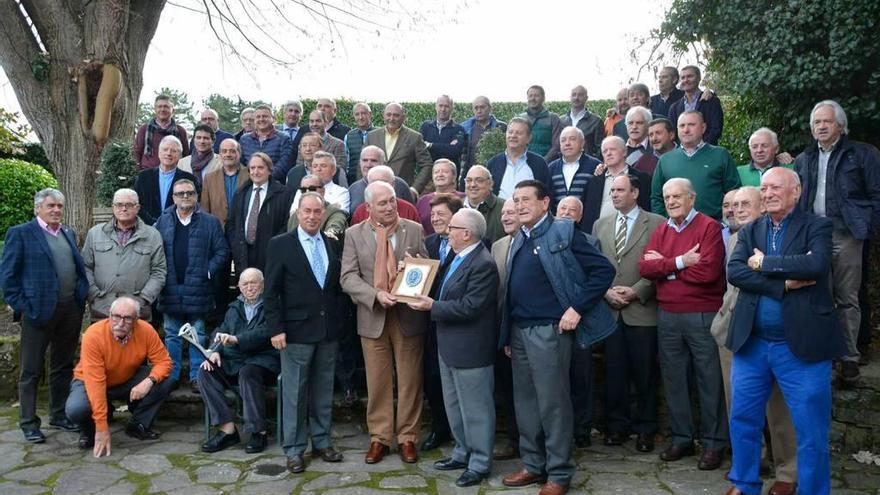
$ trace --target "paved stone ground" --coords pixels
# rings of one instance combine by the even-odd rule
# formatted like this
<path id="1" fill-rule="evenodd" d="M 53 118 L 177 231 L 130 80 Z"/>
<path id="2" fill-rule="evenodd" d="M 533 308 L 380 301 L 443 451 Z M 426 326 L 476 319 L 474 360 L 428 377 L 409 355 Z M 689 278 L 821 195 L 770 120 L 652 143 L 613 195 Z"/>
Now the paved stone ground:
<path id="1" fill-rule="evenodd" d="M 165 433 L 158 442 L 140 442 L 126 437 L 121 429 L 128 414 L 119 414 L 111 427 L 113 431 L 112 456 L 96 459 L 76 447 L 77 434 L 45 429 L 47 442 L 40 445 L 26 445 L 17 426 L 17 408 L 6 405 L 0 411 L 0 495 L 63 494 L 172 494 L 195 495 L 222 493 L 245 494 L 314 494 L 337 495 L 420 494 L 462 495 L 493 494 L 535 494 L 539 489 L 532 487 L 522 490 L 505 489 L 500 482 L 503 475 L 518 468 L 517 461 L 496 462 L 491 478 L 478 487 L 458 490 L 453 484 L 458 473 L 441 473 L 432 468 L 433 461 L 441 457 L 441 451 L 432 452 L 414 465 L 404 464 L 393 454 L 378 464 L 368 465 L 362 462 L 369 439 L 362 424 L 354 418 L 363 416 L 361 411 L 352 416 L 341 413 L 334 427 L 334 445 L 345 453 L 345 462 L 332 464 L 310 459 L 305 474 L 291 475 L 285 469 L 285 458 L 276 444 L 261 455 L 245 454 L 241 445 L 215 454 L 202 454 L 198 447 L 203 438 L 203 426 L 195 421 L 160 421 L 155 427 Z M 728 464 L 714 472 L 698 472 L 694 457 L 669 465 L 658 460 L 657 453 L 638 454 L 630 441 L 627 446 L 612 448 L 597 446 L 576 452 L 578 467 L 571 494 L 723 494 L 729 484 L 722 479 Z M 858 464 L 848 456 L 834 454 L 832 462 L 834 493 L 842 495 L 868 494 L 880 495 L 880 467 Z"/>

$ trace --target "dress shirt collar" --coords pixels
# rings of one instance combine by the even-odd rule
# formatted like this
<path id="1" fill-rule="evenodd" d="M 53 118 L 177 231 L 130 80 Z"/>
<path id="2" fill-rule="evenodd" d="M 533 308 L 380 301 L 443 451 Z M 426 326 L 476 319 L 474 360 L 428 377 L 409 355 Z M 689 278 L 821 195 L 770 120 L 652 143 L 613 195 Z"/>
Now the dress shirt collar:
<path id="1" fill-rule="evenodd" d="M 688 214 L 685 219 L 680 226 L 676 224 L 674 220 L 670 217 L 667 221 L 667 225 L 672 228 L 678 233 L 682 232 L 692 221 L 698 212 L 693 206 L 691 210 Z"/>
<path id="2" fill-rule="evenodd" d="M 49 226 L 47 222 L 43 221 L 41 217 L 36 217 L 38 223 L 43 230 L 53 236 L 57 236 L 61 229 L 61 224 L 54 228 Z"/>

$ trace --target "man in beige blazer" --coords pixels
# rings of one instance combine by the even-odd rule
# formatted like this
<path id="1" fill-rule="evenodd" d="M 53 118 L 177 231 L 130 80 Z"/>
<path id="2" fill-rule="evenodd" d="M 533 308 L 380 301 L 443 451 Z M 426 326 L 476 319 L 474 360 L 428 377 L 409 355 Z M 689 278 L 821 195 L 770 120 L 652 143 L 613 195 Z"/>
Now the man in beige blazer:
<path id="1" fill-rule="evenodd" d="M 377 146 L 385 152 L 387 158 L 386 163 L 394 171 L 395 175 L 412 185 L 417 192 L 421 193 L 431 180 L 433 162 L 421 134 L 403 125 L 406 119 L 405 109 L 399 103 L 389 103 L 383 112 L 384 126 L 368 132 L 366 145 L 372 145 Z"/>
<path id="2" fill-rule="evenodd" d="M 200 203 L 202 211 L 212 214 L 220 220 L 221 225 L 224 229 L 228 214 L 235 193 L 241 185 L 249 179 L 249 173 L 248 168 L 240 163 L 241 152 L 239 143 L 235 140 L 230 138 L 223 141 L 220 146 L 220 159 L 221 167 L 207 174 L 203 182 Z M 236 183 L 230 192 L 226 190 L 226 178 Z"/>
<path id="3" fill-rule="evenodd" d="M 797 445 L 795 433 L 789 411 L 778 385 L 774 383 L 767 407 L 766 413 L 776 477 L 768 495 L 794 495 L 797 478 Z M 729 415 L 731 404 L 731 369 L 733 353 L 725 346 L 731 319 L 740 289 L 728 283 L 721 307 L 712 322 L 711 333 L 718 344 L 727 409 Z M 734 216 L 729 225 L 732 233 L 727 243 L 727 256 L 733 251 L 738 238 L 737 231 L 743 226 L 761 217 L 763 211 L 760 188 L 751 186 L 746 186 L 736 190 L 733 200 L 733 208 Z"/>
<path id="4" fill-rule="evenodd" d="M 604 441 L 605 446 L 622 445 L 632 431 L 637 433 L 636 449 L 642 452 L 651 452 L 654 448 L 654 437 L 658 429 L 657 370 L 657 306 L 654 283 L 639 276 L 639 265 L 644 249 L 656 227 L 665 221 L 664 217 L 642 210 L 638 205 L 638 198 L 642 190 L 649 194 L 650 184 L 640 184 L 639 179 L 631 175 L 621 175 L 612 182 L 610 192 L 615 213 L 600 218 L 593 224 L 593 233 L 599 240 L 604 254 L 616 269 L 615 279 L 605 298 L 618 320 L 618 329 L 605 340 L 606 384 L 606 429 Z M 631 414 L 630 393 L 630 381 L 636 386 L 635 414 Z"/>
<path id="5" fill-rule="evenodd" d="M 400 456 L 404 462 L 413 463 L 418 461 L 416 444 L 418 440 L 422 407 L 422 364 L 424 333 L 427 328 L 427 313 L 413 310 L 401 303 L 391 294 L 398 273 L 397 265 L 406 255 L 428 257 L 420 224 L 399 217 L 394 189 L 387 183 L 377 181 L 367 185 L 365 198 L 370 218 L 346 230 L 342 261 L 341 285 L 357 306 L 357 321 L 365 362 L 368 395 L 367 422 L 372 442 L 364 460 L 369 464 L 378 462 L 388 453 L 394 439 L 398 443 Z M 394 373 L 397 377 L 398 401 L 395 426 L 393 405 Z"/>
<path id="6" fill-rule="evenodd" d="M 214 147 L 215 134 L 213 129 L 209 125 L 203 124 L 195 126 L 194 133 L 192 154 L 180 159 L 177 165 L 179 169 L 194 175 L 199 183 L 203 182 L 204 178 L 210 173 L 221 168 L 220 156 L 214 153 Z M 197 172 L 193 171 L 192 160 L 198 157 L 207 160 Z"/>

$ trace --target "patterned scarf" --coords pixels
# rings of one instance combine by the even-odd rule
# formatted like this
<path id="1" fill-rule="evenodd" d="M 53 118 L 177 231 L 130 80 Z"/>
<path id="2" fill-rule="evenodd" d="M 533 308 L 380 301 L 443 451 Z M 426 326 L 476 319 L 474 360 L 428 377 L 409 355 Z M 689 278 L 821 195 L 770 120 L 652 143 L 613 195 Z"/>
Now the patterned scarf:
<path id="1" fill-rule="evenodd" d="M 213 149 L 209 148 L 208 152 L 202 153 L 194 150 L 191 156 L 191 167 L 194 175 L 199 183 L 201 181 L 202 176 L 201 171 L 210 163 L 214 156 Z"/>
<path id="2" fill-rule="evenodd" d="M 176 121 L 172 118 L 167 128 L 163 128 L 157 123 L 154 117 L 147 125 L 145 136 L 145 142 L 144 155 L 150 156 L 154 156 L 152 142 L 153 134 L 157 133 L 164 137 L 170 135 L 175 136 L 183 142 L 182 136 L 179 135 Z"/>
<path id="3" fill-rule="evenodd" d="M 376 233 L 376 240 L 377 244 L 374 268 L 374 272 L 373 283 L 375 288 L 382 291 L 391 292 L 397 275 L 397 261 L 395 256 L 391 238 L 396 231 L 399 223 L 399 217 L 395 217 L 394 223 L 384 226 L 377 223 L 371 218 L 369 220 L 371 226 Z"/>

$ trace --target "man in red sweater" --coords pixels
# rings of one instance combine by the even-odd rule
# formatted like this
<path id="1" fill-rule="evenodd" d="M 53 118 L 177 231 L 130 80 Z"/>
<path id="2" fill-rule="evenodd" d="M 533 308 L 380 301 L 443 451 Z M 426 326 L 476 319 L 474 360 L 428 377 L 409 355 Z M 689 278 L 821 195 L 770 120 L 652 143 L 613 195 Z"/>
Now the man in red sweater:
<path id="1" fill-rule="evenodd" d="M 723 398 L 723 386 L 717 346 L 710 332 L 711 323 L 721 304 L 726 284 L 724 265 L 725 254 L 719 222 L 693 209 L 696 195 L 690 180 L 682 178 L 672 178 L 663 185 L 663 197 L 669 220 L 657 227 L 647 245 L 639 267 L 641 276 L 655 281 L 658 304 L 658 336 L 659 358 L 673 438 L 671 446 L 659 455 L 662 460 L 672 462 L 694 454 L 694 429 L 688 383 L 689 362 L 693 360 L 699 395 L 703 452 L 698 464 L 700 470 L 714 470 L 720 466 L 724 452 L 729 444 L 727 418 Z"/>
<path id="2" fill-rule="evenodd" d="M 150 428 L 162 403 L 172 390 L 174 382 L 166 379 L 171 374 L 172 362 L 165 347 L 155 331 L 147 322 L 139 319 L 139 303 L 130 297 L 125 296 L 115 299 L 110 308 L 110 317 L 92 324 L 83 335 L 80 361 L 75 370 L 66 406 L 67 418 L 81 426 L 80 449 L 93 448 L 94 457 L 111 454 L 110 432 L 108 426 L 108 412 L 111 400 L 125 399 L 132 415 L 125 428 L 125 434 L 140 440 L 156 440 L 160 434 Z M 143 363 L 149 361 L 149 366 Z"/>

